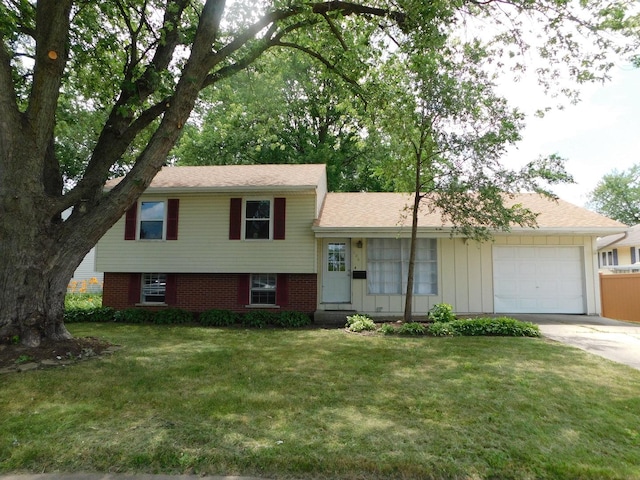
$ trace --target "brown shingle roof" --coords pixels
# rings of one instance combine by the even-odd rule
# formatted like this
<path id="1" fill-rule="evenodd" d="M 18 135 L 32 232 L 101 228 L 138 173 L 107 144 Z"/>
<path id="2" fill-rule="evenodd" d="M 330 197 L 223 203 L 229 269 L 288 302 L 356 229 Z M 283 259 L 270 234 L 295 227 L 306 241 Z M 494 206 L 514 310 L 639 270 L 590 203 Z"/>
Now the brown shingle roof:
<path id="1" fill-rule="evenodd" d="M 413 203 L 411 194 L 393 193 L 329 193 L 326 198 L 319 218 L 315 225 L 315 230 L 330 229 L 396 229 L 401 226 L 411 227 L 411 215 L 408 207 Z M 596 213 L 562 200 L 555 202 L 536 194 L 521 194 L 512 199 L 508 200 L 508 204 L 520 203 L 525 207 L 539 214 L 537 218 L 539 230 L 568 230 L 611 233 L 624 230 L 625 225 Z M 419 220 L 419 228 L 446 228 L 452 226 L 448 223 L 444 223 L 438 213 L 426 213 L 426 208 Z"/>
<path id="2" fill-rule="evenodd" d="M 150 184 L 149 189 L 187 189 L 191 190 L 204 189 L 236 190 L 240 189 L 281 188 L 313 188 L 321 184 L 325 176 L 325 165 L 321 164 L 280 164 L 272 165 L 240 165 L 163 167 Z M 122 179 L 118 178 L 108 181 L 105 187 L 112 188 Z"/>

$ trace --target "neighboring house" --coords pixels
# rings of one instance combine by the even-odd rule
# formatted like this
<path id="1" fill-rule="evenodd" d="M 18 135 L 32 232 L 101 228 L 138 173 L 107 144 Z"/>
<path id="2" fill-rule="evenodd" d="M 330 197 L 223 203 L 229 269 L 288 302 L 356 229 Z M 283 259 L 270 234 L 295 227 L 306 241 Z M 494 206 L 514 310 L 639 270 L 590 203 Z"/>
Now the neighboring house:
<path id="1" fill-rule="evenodd" d="M 105 272 L 103 305 L 117 308 L 173 306 L 197 312 L 215 308 L 244 312 L 263 307 L 322 314 L 352 311 L 374 315 L 402 315 L 410 232 L 410 195 L 391 193 L 327 193 L 325 165 L 257 165 L 249 166 L 164 167 L 139 200 L 97 244 L 97 269 Z M 414 286 L 414 314 L 425 314 L 433 305 L 444 302 L 453 305 L 456 313 L 564 313 L 599 314 L 600 306 L 596 237 L 624 232 L 623 224 L 563 201 L 553 202 L 534 194 L 524 194 L 513 200 L 539 213 L 537 229 L 515 228 L 509 233 L 496 233 L 494 241 L 480 244 L 467 238 L 451 236 L 451 226 L 443 223 L 437 214 L 421 214 Z M 106 185 L 111 189 L 118 181 Z"/>
<path id="2" fill-rule="evenodd" d="M 102 272 L 97 272 L 95 266 L 95 247 L 89 251 L 75 271 L 72 278 L 67 287 L 67 292 L 72 293 L 100 293 L 102 290 L 103 280 L 103 276 Z M 71 214 L 71 209 L 64 211 L 62 215 L 64 220 Z"/>
<path id="3" fill-rule="evenodd" d="M 624 232 L 599 238 L 597 239 L 599 266 L 604 273 L 640 271 L 640 225 L 636 225 L 628 228 Z"/>

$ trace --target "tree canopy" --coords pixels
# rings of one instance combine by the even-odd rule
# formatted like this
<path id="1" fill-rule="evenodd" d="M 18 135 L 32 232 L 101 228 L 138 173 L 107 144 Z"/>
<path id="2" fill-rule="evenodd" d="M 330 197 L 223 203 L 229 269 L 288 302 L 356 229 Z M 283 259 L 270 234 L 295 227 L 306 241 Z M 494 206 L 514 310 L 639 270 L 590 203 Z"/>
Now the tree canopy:
<path id="1" fill-rule="evenodd" d="M 4 0 L 0 5 L 0 251 L 0 337 L 17 334 L 25 344 L 35 345 L 44 337 L 56 339 L 69 337 L 62 320 L 64 294 L 71 275 L 85 254 L 139 196 L 161 168 L 182 133 L 202 91 L 235 84 L 235 79 L 271 51 L 302 53 L 357 91 L 368 78 L 370 69 L 386 59 L 388 55 L 410 43 L 410 55 L 437 51 L 452 43 L 480 43 L 482 55 L 468 60 L 503 69 L 507 63 L 518 72 L 525 71 L 530 53 L 536 51 L 546 64 L 534 68 L 544 86 L 555 87 L 562 71 L 577 83 L 605 77 L 611 65 L 610 55 L 633 47 L 630 41 L 620 46 L 606 33 L 613 28 L 633 32 L 638 20 L 629 11 L 636 3 L 630 0 L 567 2 L 563 0 L 500 0 L 451 2 L 414 0 L 372 2 L 279 0 L 261 2 L 212 0 L 107 0 L 96 2 L 81 0 Z M 106 192 L 103 187 L 109 176 L 127 173 L 118 186 Z M 72 208 L 71 215 L 63 221 L 61 212 Z"/>
<path id="2" fill-rule="evenodd" d="M 635 165 L 624 171 L 614 170 L 602 178 L 595 188 L 589 195 L 588 206 L 598 212 L 611 218 L 631 226 L 640 223 L 640 165 Z"/>

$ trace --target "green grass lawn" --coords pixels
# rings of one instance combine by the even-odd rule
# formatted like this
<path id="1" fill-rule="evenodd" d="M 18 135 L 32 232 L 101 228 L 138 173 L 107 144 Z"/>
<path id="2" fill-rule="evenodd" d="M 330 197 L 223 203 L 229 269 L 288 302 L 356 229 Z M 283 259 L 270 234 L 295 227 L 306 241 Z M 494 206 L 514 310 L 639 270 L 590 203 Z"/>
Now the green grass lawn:
<path id="1" fill-rule="evenodd" d="M 69 367 L 3 375 L 0 379 L 0 473 L 28 471 L 33 472 L 78 471 L 263 475 L 269 478 L 551 479 L 640 479 L 640 372 L 543 339 L 486 337 L 418 338 L 355 335 L 339 330 L 257 330 L 91 324 L 75 324 L 68 326 L 75 336 L 97 336 L 124 346 L 116 354 Z"/>

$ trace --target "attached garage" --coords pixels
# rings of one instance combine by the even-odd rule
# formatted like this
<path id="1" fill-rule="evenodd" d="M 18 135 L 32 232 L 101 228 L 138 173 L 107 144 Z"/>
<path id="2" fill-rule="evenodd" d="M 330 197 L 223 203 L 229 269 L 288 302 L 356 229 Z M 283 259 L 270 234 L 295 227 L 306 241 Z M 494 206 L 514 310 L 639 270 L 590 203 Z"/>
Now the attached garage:
<path id="1" fill-rule="evenodd" d="M 547 313 L 586 314 L 584 258 L 582 247 L 574 246 L 493 246 L 494 306 L 496 313 Z"/>

